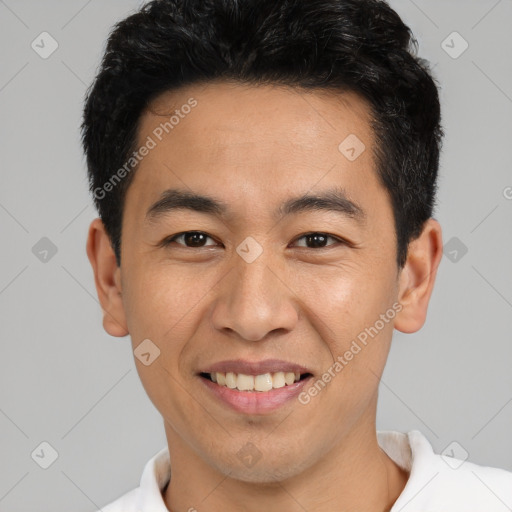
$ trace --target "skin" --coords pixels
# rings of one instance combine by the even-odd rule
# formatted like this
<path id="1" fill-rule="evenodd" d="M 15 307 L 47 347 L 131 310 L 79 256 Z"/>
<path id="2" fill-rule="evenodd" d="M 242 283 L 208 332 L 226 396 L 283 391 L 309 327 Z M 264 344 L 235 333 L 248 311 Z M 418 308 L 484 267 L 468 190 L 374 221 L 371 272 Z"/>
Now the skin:
<path id="1" fill-rule="evenodd" d="M 422 328 L 442 253 L 442 229 L 436 220 L 428 219 L 420 237 L 410 243 L 407 261 L 402 270 L 396 267 L 396 242 L 390 198 L 378 179 L 371 149 L 374 143 L 367 102 L 354 93 L 307 92 L 278 86 L 252 86 L 219 82 L 193 86 L 162 94 L 142 116 L 138 134 L 140 145 L 167 116 L 193 96 L 199 104 L 141 161 L 126 195 L 122 229 L 121 267 L 117 267 L 109 239 L 99 218 L 90 225 L 87 249 L 104 315 L 103 326 L 111 336 L 130 336 L 134 350 L 147 337 L 159 347 L 160 355 L 149 367 L 134 359 L 144 388 L 163 418 L 171 459 L 172 479 L 163 496 L 169 511 L 261 511 L 390 510 L 409 478 L 378 446 L 375 424 L 378 387 L 391 343 L 393 328 L 409 334 Z M 296 399 L 270 414 L 250 415 L 233 411 L 208 393 L 196 373 L 206 366 L 227 359 L 261 360 L 274 357 L 306 366 L 318 380 L 338 356 L 344 354 L 357 335 L 398 302 L 403 309 L 305 406 Z M 334 212 L 304 211 L 276 222 L 271 213 L 291 196 L 319 192 L 333 186 L 342 186 L 349 198 L 367 212 L 364 225 Z M 145 220 L 146 212 L 165 189 L 176 187 L 222 199 L 233 212 L 228 220 L 189 210 L 171 212 L 152 224 Z M 183 238 L 164 248 L 157 245 L 166 237 L 187 231 L 200 231 L 209 235 L 201 247 L 187 247 Z M 350 162 L 337 147 L 350 134 L 355 134 L 367 147 L 359 157 Z M 248 235 L 256 239 L 264 251 L 253 263 L 247 263 L 235 250 Z M 250 441 L 262 455 L 255 465 L 246 468 L 236 453 Z M 322 249 L 307 243 L 303 235 L 310 232 L 326 233 L 350 242 L 345 245 L 329 238 Z"/>

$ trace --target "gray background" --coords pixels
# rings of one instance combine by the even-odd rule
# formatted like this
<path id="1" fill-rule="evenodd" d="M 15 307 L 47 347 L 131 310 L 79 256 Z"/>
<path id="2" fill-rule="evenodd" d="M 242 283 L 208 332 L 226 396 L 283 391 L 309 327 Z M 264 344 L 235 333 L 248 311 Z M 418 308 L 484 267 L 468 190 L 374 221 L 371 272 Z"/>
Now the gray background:
<path id="1" fill-rule="evenodd" d="M 89 223 L 96 216 L 88 191 L 78 132 L 85 89 L 93 78 L 110 27 L 142 2 L 131 0 L 50 1 L 0 0 L 0 124 L 1 158 L 0 219 L 2 242 L 0 277 L 1 346 L 0 375 L 0 511 L 92 511 L 138 485 L 143 466 L 152 455 L 166 444 L 162 422 L 139 382 L 128 339 L 110 338 L 101 327 L 102 317 L 84 247 Z M 456 440 L 454 452 L 480 464 L 512 469 L 512 187 L 511 119 L 512 105 L 511 33 L 512 5 L 511 0 L 445 1 L 398 0 L 390 2 L 417 36 L 421 55 L 430 60 L 440 84 L 446 136 L 440 171 L 439 207 L 436 216 L 443 226 L 445 249 L 426 324 L 420 332 L 408 335 L 396 332 L 390 358 L 381 382 L 378 428 L 405 431 L 421 429 L 439 453 Z M 48 31 L 60 46 L 51 56 L 43 60 L 30 46 L 42 31 Z M 58 459 L 45 471 L 30 456 L 44 440 L 58 452 Z M 447 37 L 456 30 L 470 45 L 458 58 L 448 55 L 461 49 L 462 40 Z M 56 255 L 39 253 L 46 237 L 57 247 Z"/>

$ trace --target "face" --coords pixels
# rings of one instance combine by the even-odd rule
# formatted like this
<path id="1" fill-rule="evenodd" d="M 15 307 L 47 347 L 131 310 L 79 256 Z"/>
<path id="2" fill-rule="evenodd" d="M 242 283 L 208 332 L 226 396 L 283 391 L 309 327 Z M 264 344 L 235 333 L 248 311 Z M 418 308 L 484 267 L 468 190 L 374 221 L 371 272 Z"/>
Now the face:
<path id="1" fill-rule="evenodd" d="M 160 96 L 140 120 L 137 148 L 152 140 L 155 144 L 142 159 L 127 192 L 123 214 L 121 266 L 113 277 L 119 293 L 107 306 L 119 327 L 105 326 L 114 335 L 130 334 L 134 351 L 145 339 L 152 363 L 146 365 L 136 358 L 139 375 L 152 402 L 163 416 L 170 446 L 183 446 L 215 470 L 246 481 L 265 481 L 292 476 L 337 452 L 344 439 L 363 439 L 374 428 L 377 390 L 390 345 L 393 328 L 403 315 L 397 303 L 408 283 L 396 267 L 396 240 L 390 198 L 378 181 L 372 150 L 374 141 L 367 104 L 354 93 L 331 94 L 278 87 L 212 83 L 206 86 L 192 86 Z M 161 127 L 178 108 L 178 113 L 168 134 Z M 206 197 L 191 201 L 178 192 Z M 248 463 L 251 457 L 259 459 L 257 464 Z"/>

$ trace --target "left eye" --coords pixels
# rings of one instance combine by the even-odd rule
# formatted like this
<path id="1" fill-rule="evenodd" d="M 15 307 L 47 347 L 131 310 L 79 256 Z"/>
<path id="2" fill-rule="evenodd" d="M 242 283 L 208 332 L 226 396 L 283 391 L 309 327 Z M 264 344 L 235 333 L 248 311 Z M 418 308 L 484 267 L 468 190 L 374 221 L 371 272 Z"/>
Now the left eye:
<path id="1" fill-rule="evenodd" d="M 328 234 L 319 232 L 311 232 L 313 233 L 308 233 L 304 235 L 297 239 L 298 240 L 304 239 L 306 242 L 306 248 L 323 248 L 330 245 L 335 245 L 333 244 L 326 244 L 328 239 L 334 240 L 335 242 L 342 243 L 342 240 L 338 238 Z M 308 242 L 314 246 L 312 247 L 308 247 Z"/>
<path id="2" fill-rule="evenodd" d="M 204 241 L 209 238 L 214 240 L 205 233 L 197 231 L 190 231 L 179 234 L 173 236 L 164 240 L 162 245 L 168 245 L 174 241 L 183 240 L 186 244 L 181 244 L 188 247 L 195 248 L 204 246 Z"/>

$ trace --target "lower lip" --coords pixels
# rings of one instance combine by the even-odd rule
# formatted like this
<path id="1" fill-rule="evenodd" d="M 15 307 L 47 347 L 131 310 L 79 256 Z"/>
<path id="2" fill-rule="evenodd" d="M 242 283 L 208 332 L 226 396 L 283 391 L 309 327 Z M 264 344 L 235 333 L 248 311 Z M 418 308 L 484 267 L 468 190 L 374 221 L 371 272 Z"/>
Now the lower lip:
<path id="1" fill-rule="evenodd" d="M 270 390 L 265 392 L 251 391 L 238 391 L 225 386 L 221 386 L 206 378 L 199 376 L 200 380 L 204 383 L 207 388 L 213 392 L 216 397 L 236 411 L 247 414 L 264 414 L 274 411 L 288 403 L 298 396 L 312 376 L 310 376 L 291 385 L 285 385 L 284 387 Z"/>

